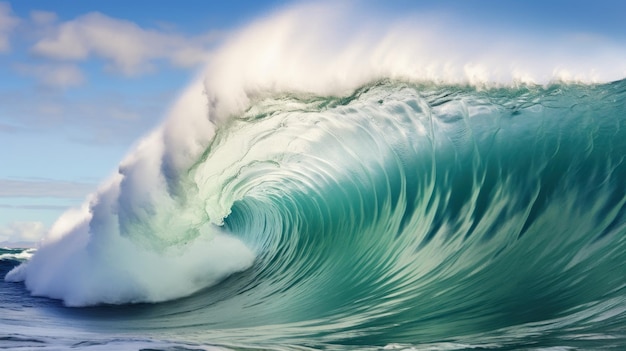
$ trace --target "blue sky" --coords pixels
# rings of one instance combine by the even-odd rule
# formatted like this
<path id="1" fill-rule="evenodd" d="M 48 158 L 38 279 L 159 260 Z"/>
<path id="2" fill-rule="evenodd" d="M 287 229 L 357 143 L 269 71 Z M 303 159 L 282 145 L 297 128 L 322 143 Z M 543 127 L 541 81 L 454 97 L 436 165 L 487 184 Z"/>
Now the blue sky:
<path id="1" fill-rule="evenodd" d="M 50 1 L 19 0 L 0 3 L 0 241 L 37 240 L 66 208 L 79 205 L 97 185 L 115 171 L 118 163 L 137 140 L 160 122 L 177 95 L 203 65 L 205 55 L 218 45 L 233 31 L 249 22 L 290 4 L 286 1 L 183 1 L 179 2 L 114 0 L 95 2 L 80 0 Z M 443 1 L 433 2 L 401 0 L 352 2 L 365 13 L 392 19 L 410 12 L 430 12 L 449 15 L 462 21 L 451 21 L 451 25 L 463 30 L 463 21 L 481 24 L 486 29 L 523 31 L 538 36 L 564 32 L 594 34 L 618 43 L 626 43 L 626 27 L 623 23 L 626 3 L 618 0 L 593 2 L 571 1 L 534 2 L 530 1 Z"/>

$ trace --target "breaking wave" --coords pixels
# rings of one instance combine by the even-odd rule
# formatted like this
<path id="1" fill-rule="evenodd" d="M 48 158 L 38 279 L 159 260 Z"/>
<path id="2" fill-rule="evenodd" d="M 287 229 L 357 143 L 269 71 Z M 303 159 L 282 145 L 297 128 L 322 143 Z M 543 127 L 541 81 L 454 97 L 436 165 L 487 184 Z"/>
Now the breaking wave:
<path id="1" fill-rule="evenodd" d="M 6 279 L 24 282 L 31 293 L 60 299 L 69 306 L 175 301 L 141 308 L 143 313 L 118 316 L 111 328 L 190 331 L 185 337 L 232 343 L 318 345 L 323 343 L 353 345 L 417 344 L 443 340 L 515 340 L 540 335 L 563 340 L 578 340 L 584 335 L 602 338 L 624 338 L 623 326 L 626 321 L 626 127 L 626 81 L 597 83 L 625 73 L 623 60 L 602 72 L 602 65 L 584 71 L 567 50 L 549 59 L 521 59 L 518 67 L 496 52 L 483 61 L 477 48 L 447 57 L 459 41 L 453 37 L 445 44 L 407 26 L 361 38 L 329 39 L 335 24 L 306 37 L 327 6 L 291 9 L 240 32 L 215 53 L 201 79 L 185 92 L 162 127 L 143 140 L 121 165 L 118 173 L 81 208 L 62 216 L 33 258 L 10 272 Z M 525 52 L 523 42 L 513 53 Z"/>

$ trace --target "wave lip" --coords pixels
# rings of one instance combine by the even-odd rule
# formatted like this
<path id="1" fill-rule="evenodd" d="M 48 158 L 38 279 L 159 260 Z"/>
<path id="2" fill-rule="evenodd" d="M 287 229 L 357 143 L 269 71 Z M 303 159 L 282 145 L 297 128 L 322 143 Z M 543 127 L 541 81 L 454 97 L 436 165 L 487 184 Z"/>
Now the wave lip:
<path id="1" fill-rule="evenodd" d="M 290 92 L 311 93 L 317 95 L 345 95 L 361 86 L 380 79 L 408 80 L 414 82 L 433 82 L 438 84 L 471 85 L 479 87 L 514 86 L 522 84 L 580 83 L 587 84 L 604 83 L 621 80 L 626 76 L 626 45 L 596 34 L 572 33 L 545 33 L 541 37 L 528 35 L 526 31 L 509 28 L 498 31 L 487 29 L 462 17 L 458 18 L 434 14 L 410 15 L 391 23 L 358 11 L 346 5 L 310 4 L 293 7 L 252 24 L 238 32 L 212 55 L 206 73 L 205 85 L 212 108 L 211 117 L 216 120 L 240 113 L 249 106 L 250 99 L 259 94 Z M 462 24 L 464 31 L 455 30 Z"/>

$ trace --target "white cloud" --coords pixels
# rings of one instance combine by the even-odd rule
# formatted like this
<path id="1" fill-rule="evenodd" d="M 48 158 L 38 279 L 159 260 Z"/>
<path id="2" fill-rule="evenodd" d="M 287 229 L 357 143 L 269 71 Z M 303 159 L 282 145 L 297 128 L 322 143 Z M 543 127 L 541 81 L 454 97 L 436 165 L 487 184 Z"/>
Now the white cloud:
<path id="1" fill-rule="evenodd" d="M 76 65 L 66 64 L 49 64 L 37 65 L 19 64 L 15 66 L 20 73 L 34 77 L 46 86 L 55 87 L 66 88 L 81 85 L 85 80 L 83 73 Z"/>
<path id="2" fill-rule="evenodd" d="M 33 89 L 18 89 L 0 92 L 0 140 L 5 133 L 17 134 L 44 133 L 52 135 L 58 140 L 63 140 L 81 145 L 86 144 L 102 146 L 107 145 L 123 148 L 128 147 L 135 141 L 162 120 L 164 112 L 175 97 L 175 91 L 164 89 L 152 91 L 141 91 L 130 93 L 106 90 L 91 93 L 87 86 L 81 95 L 66 94 L 64 90 L 47 88 L 43 85 Z M 159 83 L 163 80 L 155 80 Z M 0 163 L 0 169 L 4 166 Z"/>
<path id="3" fill-rule="evenodd" d="M 175 66 L 184 67 L 191 67 L 202 63 L 205 59 L 205 49 L 215 40 L 214 36 L 208 35 L 192 38 L 188 38 L 181 35 L 152 29 L 145 29 L 130 21 L 113 18 L 99 13 L 89 13 L 73 20 L 61 23 L 54 28 L 32 47 L 33 52 L 44 57 L 60 60 L 82 61 L 92 57 L 98 57 L 107 60 L 114 69 L 126 75 L 133 75 L 149 71 L 156 60 L 164 60 Z"/>
<path id="4" fill-rule="evenodd" d="M 0 227 L 0 242 L 36 242 L 43 238 L 46 232 L 46 228 L 42 222 L 23 222 L 19 221 L 17 222 L 13 222 L 4 227 Z"/>
<path id="5" fill-rule="evenodd" d="M 11 8 L 8 3 L 0 2 L 0 52 L 6 52 L 10 50 L 9 36 L 10 32 L 16 27 L 19 22 L 19 19 L 11 15 Z"/>
<path id="6" fill-rule="evenodd" d="M 31 11 L 30 16 L 31 20 L 37 25 L 48 25 L 52 24 L 57 21 L 57 16 L 54 12 L 42 11 Z"/>

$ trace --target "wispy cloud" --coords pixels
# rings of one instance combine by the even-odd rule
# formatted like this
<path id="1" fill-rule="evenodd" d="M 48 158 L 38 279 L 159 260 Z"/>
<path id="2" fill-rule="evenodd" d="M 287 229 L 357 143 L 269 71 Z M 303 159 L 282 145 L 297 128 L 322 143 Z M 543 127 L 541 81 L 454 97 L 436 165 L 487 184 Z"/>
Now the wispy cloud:
<path id="1" fill-rule="evenodd" d="M 0 133 L 12 133 L 19 129 L 14 126 L 9 124 L 7 124 L 0 122 Z"/>
<path id="2" fill-rule="evenodd" d="M 12 15 L 11 7 L 8 3 L 0 2 L 0 52 L 8 52 L 10 48 L 9 35 L 16 26 L 17 26 L 20 21 L 18 18 Z"/>
<path id="3" fill-rule="evenodd" d="M 56 22 L 58 18 L 56 14 L 54 12 L 42 11 L 32 11 L 30 14 L 30 18 L 36 25 L 43 26 L 52 24 Z"/>
<path id="4" fill-rule="evenodd" d="M 29 90 L 0 92 L 0 136 L 4 133 L 20 134 L 25 133 L 49 133 L 54 132 L 57 136 L 89 144 L 103 145 L 107 144 L 128 145 L 146 132 L 162 119 L 163 113 L 175 94 L 171 91 L 141 92 L 133 95 L 110 91 L 106 91 L 99 94 L 85 94 L 78 97 L 63 94 L 64 90 L 53 89 L 42 83 L 35 91 Z"/>
<path id="5" fill-rule="evenodd" d="M 84 76 L 80 69 L 75 65 L 69 64 L 42 64 L 38 65 L 26 64 L 17 64 L 15 67 L 17 71 L 25 75 L 34 77 L 45 86 L 65 88 L 81 85 L 85 80 Z"/>
<path id="6" fill-rule="evenodd" d="M 55 198 L 78 199 L 83 198 L 91 192 L 95 190 L 96 185 L 91 183 L 76 182 L 44 179 L 21 180 L 15 179 L 0 179 L 0 198 L 6 197 L 17 198 L 35 198 L 50 197 Z"/>
<path id="7" fill-rule="evenodd" d="M 19 221 L 10 223 L 4 227 L 0 227 L 0 242 L 35 242 L 40 240 L 44 236 L 46 229 L 43 223 L 35 221 L 31 222 L 23 222 Z"/>
<path id="8" fill-rule="evenodd" d="M 94 12 L 76 18 L 72 20 L 60 23 L 52 28 L 42 39 L 36 42 L 32 48 L 32 52 L 43 57 L 56 60 L 83 61 L 93 57 L 105 59 L 113 69 L 125 75 L 134 75 L 150 71 L 157 61 L 165 61 L 176 67 L 192 67 L 201 63 L 205 60 L 205 51 L 216 39 L 215 35 L 206 35 L 191 38 L 174 33 L 153 29 L 145 29 L 130 21 L 109 17 L 100 13 Z M 46 20 L 50 23 L 50 15 L 38 14 L 35 21 L 42 22 Z"/>
<path id="9" fill-rule="evenodd" d="M 58 205 L 18 205 L 4 204 L 0 204 L 0 208 L 7 209 L 31 210 L 35 210 L 39 211 L 40 210 L 63 211 L 68 209 L 68 206 Z"/>

